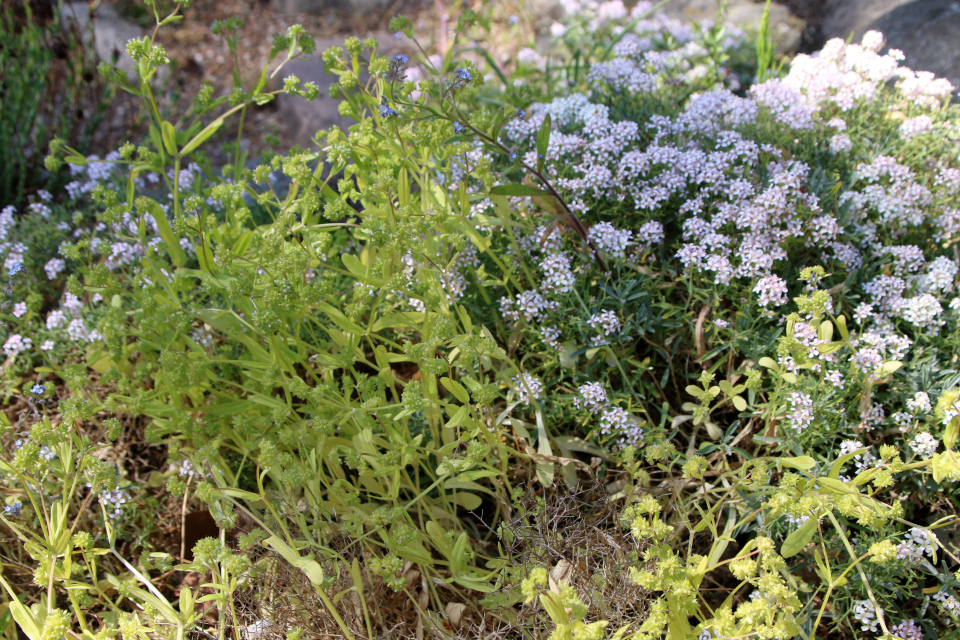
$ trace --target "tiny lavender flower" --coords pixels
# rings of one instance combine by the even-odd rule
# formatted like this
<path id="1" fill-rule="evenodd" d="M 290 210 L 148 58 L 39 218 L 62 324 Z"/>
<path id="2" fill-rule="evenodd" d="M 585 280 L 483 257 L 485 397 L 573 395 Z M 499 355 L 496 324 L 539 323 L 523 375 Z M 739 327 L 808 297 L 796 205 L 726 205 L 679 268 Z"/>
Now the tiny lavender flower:
<path id="1" fill-rule="evenodd" d="M 535 400 L 540 398 L 544 389 L 542 382 L 536 377 L 528 373 L 524 372 L 521 376 L 515 376 L 512 378 L 521 403 L 528 407 Z"/>
<path id="2" fill-rule="evenodd" d="M 786 282 L 778 276 L 772 275 L 760 279 L 754 288 L 754 292 L 758 294 L 758 304 L 763 307 L 768 305 L 781 306 L 787 302 L 787 289 Z"/>

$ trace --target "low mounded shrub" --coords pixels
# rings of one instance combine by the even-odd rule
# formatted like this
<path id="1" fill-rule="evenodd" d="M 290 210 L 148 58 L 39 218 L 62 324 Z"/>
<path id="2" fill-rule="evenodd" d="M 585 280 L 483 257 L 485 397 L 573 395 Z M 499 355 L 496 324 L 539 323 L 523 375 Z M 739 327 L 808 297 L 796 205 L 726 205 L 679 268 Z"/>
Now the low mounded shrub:
<path id="1" fill-rule="evenodd" d="M 749 36 L 717 24 L 694 28 L 618 2 L 584 5 L 552 29 L 557 41 L 548 56 L 524 49 L 503 78 L 460 42 L 481 33 L 485 20 L 466 10 L 445 58 L 378 57 L 376 41 L 351 38 L 322 54 L 343 114 L 357 121 L 251 167 L 212 167 L 202 149 L 227 121 L 287 93 L 314 100 L 319 88 L 288 75 L 279 91 L 266 89 L 290 58 L 313 52 L 314 43 L 298 25 L 274 39 L 273 55 L 258 82 L 217 98 L 204 88 L 189 115 L 174 123 L 159 116 L 150 85 L 168 55 L 150 38 L 128 43 L 139 84 L 124 84 L 154 117 L 148 138 L 100 161 L 55 140 L 46 164 L 73 177 L 54 207 L 80 212 L 62 220 L 64 238 L 43 235 L 43 220 L 3 213 L 7 274 L 4 388 L 16 401 L 4 440 L 5 525 L 21 542 L 3 549 L 24 580 L 4 580 L 10 614 L 28 637 L 312 637 L 449 636 L 591 638 L 951 637 L 957 616 L 956 493 L 960 415 L 957 361 L 958 114 L 947 82 L 906 68 L 875 31 L 855 45 L 831 40 L 820 53 L 775 66 L 768 32 Z M 173 542 L 163 534 L 165 513 L 175 529 L 200 502 L 220 533 L 187 547 L 187 526 Z M 147 478 L 123 457 L 136 436 L 167 457 Z M 57 309 L 34 290 L 42 280 L 64 289 Z M 411 22 L 397 18 L 391 28 L 413 37 Z"/>

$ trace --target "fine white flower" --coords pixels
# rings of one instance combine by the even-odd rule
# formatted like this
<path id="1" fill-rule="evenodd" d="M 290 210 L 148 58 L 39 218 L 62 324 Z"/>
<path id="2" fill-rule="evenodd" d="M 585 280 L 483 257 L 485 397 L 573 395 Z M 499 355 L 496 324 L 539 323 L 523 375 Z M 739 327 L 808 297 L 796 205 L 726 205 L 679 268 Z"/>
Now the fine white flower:
<path id="1" fill-rule="evenodd" d="M 915 414 L 928 414 L 931 410 L 931 402 L 927 393 L 923 392 L 917 392 L 913 397 L 907 400 L 906 404 L 908 409 Z"/>
<path id="2" fill-rule="evenodd" d="M 9 356 L 15 356 L 21 352 L 30 350 L 33 346 L 31 338 L 25 338 L 18 334 L 14 334 L 8 338 L 3 346 L 4 352 Z"/>
<path id="3" fill-rule="evenodd" d="M 544 390 L 542 382 L 536 377 L 531 374 L 525 372 L 520 376 L 515 376 L 511 379 L 514 383 L 514 388 L 518 395 L 520 401 L 523 405 L 528 406 L 541 397 Z"/>
<path id="4" fill-rule="evenodd" d="M 770 305 L 775 306 L 781 306 L 787 302 L 787 284 L 782 278 L 772 275 L 760 279 L 755 287 L 753 291 L 758 294 L 758 304 L 763 307 Z"/>
<path id="5" fill-rule="evenodd" d="M 911 441 L 910 446 L 917 455 L 924 459 L 930 458 L 935 453 L 939 443 L 931 434 L 923 432 L 919 434 Z"/>

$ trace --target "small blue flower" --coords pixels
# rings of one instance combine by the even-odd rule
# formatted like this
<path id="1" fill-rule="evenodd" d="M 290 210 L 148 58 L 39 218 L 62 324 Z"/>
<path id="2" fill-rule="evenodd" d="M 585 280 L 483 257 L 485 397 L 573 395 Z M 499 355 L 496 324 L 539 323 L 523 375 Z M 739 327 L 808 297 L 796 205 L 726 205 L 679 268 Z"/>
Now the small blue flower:
<path id="1" fill-rule="evenodd" d="M 458 122 L 454 122 L 453 127 L 454 127 L 454 131 L 458 134 L 462 133 L 464 130 L 464 128 L 462 124 Z"/>
<path id="2" fill-rule="evenodd" d="M 518 120 L 522 120 L 525 116 L 525 110 L 523 109 L 518 109 L 515 115 L 516 119 Z"/>
<path id="3" fill-rule="evenodd" d="M 386 105 L 381 105 L 381 117 L 388 117 L 397 115 L 397 112 L 393 109 Z"/>
<path id="4" fill-rule="evenodd" d="M 472 75 L 467 69 L 460 67 L 455 70 L 455 75 L 459 80 L 464 82 L 468 82 L 472 81 Z"/>
<path id="5" fill-rule="evenodd" d="M 510 159 L 512 160 L 516 160 L 517 158 L 517 153 L 515 152 L 511 152 L 510 155 Z"/>
<path id="6" fill-rule="evenodd" d="M 397 54 L 394 59 L 396 64 L 399 66 L 400 65 L 404 65 L 408 63 L 408 57 L 402 54 Z"/>
<path id="7" fill-rule="evenodd" d="M 5 506 L 3 510 L 3 514 L 7 516 L 18 516 L 22 507 L 22 504 L 18 502 L 11 506 Z"/>
<path id="8" fill-rule="evenodd" d="M 42 395 L 45 391 L 45 386 L 41 384 L 35 384 L 30 390 L 30 392 L 36 395 Z"/>
<path id="9" fill-rule="evenodd" d="M 11 264 L 9 271 L 9 275 L 12 276 L 16 275 L 21 272 L 24 268 L 22 262 L 16 261 Z"/>

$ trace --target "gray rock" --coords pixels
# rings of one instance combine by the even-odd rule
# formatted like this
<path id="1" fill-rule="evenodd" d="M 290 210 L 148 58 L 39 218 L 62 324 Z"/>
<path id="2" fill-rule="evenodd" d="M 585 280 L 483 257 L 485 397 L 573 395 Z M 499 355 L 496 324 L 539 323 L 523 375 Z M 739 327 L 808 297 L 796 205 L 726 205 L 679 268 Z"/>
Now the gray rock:
<path id="1" fill-rule="evenodd" d="M 821 34 L 824 40 L 839 37 L 845 39 L 852 33 L 857 40 L 870 28 L 872 24 L 889 12 L 901 5 L 907 4 L 913 0 L 826 0 L 821 23 Z"/>
<path id="2" fill-rule="evenodd" d="M 792 15 L 788 9 L 781 4 L 771 3 L 769 18 L 769 23 L 775 43 L 782 52 L 794 51 L 798 46 L 805 25 L 804 21 Z M 718 0 L 671 0 L 660 11 L 672 17 L 698 23 L 716 20 L 718 8 Z M 766 3 L 758 0 L 731 0 L 727 5 L 726 21 L 737 26 L 759 29 Z"/>
<path id="3" fill-rule="evenodd" d="M 884 34 L 887 47 L 903 50 L 906 58 L 902 64 L 912 69 L 932 72 L 939 77 L 945 77 L 956 87 L 960 87 L 960 47 L 956 38 L 960 31 L 960 0 L 831 0 L 828 4 L 821 27 L 821 33 L 824 40 L 835 37 L 846 38 L 853 32 L 855 42 L 868 30 L 877 30 Z"/>
<path id="4" fill-rule="evenodd" d="M 91 17 L 87 2 L 73 2 L 64 5 L 62 16 L 64 24 L 68 25 L 75 22 L 81 33 L 85 33 L 92 39 L 97 56 L 102 60 L 111 62 L 115 53 L 119 55 L 116 65 L 131 80 L 135 78 L 134 69 L 134 62 L 126 53 L 126 44 L 130 39 L 139 38 L 144 35 L 140 28 L 121 17 L 112 4 L 101 4 Z"/>

